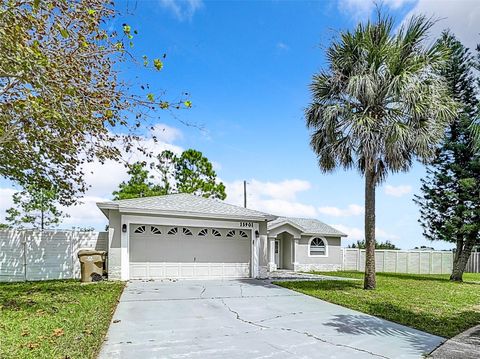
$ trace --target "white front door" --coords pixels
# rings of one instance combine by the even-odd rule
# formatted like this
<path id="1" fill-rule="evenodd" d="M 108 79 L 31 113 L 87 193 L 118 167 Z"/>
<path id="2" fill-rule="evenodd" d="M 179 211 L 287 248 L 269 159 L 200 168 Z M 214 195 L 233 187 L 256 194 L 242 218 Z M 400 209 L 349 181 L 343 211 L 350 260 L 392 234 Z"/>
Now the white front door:
<path id="1" fill-rule="evenodd" d="M 277 240 L 275 240 L 275 249 L 274 247 L 275 253 L 275 263 L 277 267 L 277 269 L 280 268 L 280 242 L 277 238 Z"/>

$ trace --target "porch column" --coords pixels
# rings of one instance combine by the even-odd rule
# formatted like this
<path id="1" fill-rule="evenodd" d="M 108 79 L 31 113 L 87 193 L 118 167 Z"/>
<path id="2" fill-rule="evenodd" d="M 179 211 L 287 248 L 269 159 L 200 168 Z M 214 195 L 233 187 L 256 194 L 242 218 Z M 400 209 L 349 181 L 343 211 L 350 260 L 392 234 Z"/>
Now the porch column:
<path id="1" fill-rule="evenodd" d="M 293 252 L 293 270 L 295 271 L 298 269 L 296 268 L 298 265 L 297 258 L 298 242 L 300 241 L 300 237 L 294 237 L 293 240 L 293 244 L 292 248 Z"/>
<path id="2" fill-rule="evenodd" d="M 276 237 L 268 237 L 268 271 L 275 271 L 277 268 L 275 261 L 275 243 Z"/>

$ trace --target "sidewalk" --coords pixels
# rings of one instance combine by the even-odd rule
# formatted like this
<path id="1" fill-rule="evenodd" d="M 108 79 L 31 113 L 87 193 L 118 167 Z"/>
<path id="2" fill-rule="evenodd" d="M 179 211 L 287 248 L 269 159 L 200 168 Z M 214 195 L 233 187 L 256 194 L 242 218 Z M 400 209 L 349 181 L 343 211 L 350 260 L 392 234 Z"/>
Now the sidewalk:
<path id="1" fill-rule="evenodd" d="M 430 354 L 429 358 L 434 359 L 456 359 L 460 358 L 465 359 L 476 359 L 480 358 L 480 324 L 448 340 Z"/>

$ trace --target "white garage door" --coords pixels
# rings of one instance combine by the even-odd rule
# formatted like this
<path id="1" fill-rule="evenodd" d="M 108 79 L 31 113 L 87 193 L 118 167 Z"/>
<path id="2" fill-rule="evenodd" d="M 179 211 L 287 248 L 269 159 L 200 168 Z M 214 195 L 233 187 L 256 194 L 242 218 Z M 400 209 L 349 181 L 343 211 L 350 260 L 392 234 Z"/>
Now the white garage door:
<path id="1" fill-rule="evenodd" d="M 140 225 L 131 225 L 131 230 L 129 242 L 130 262 L 130 279 L 154 279 L 173 278 L 196 279 L 225 278 L 245 278 L 250 277 L 250 232 L 236 229 L 200 228 L 195 227 Z"/>

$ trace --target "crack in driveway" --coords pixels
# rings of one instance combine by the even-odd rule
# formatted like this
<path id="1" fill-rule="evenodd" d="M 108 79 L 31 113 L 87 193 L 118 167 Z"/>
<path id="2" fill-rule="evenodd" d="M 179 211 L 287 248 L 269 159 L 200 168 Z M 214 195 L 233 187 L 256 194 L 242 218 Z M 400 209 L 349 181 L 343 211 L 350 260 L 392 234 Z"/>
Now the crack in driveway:
<path id="1" fill-rule="evenodd" d="M 269 329 L 269 327 L 256 323 L 255 322 L 246 320 L 240 317 L 239 313 L 235 311 L 225 302 L 223 298 L 222 297 L 221 301 L 226 308 L 232 313 L 236 315 L 236 319 L 245 323 L 248 324 L 264 329 Z"/>
<path id="2" fill-rule="evenodd" d="M 263 319 L 257 322 L 248 320 L 242 318 L 238 312 L 234 310 L 227 304 L 223 298 L 219 299 L 227 309 L 236 316 L 236 319 L 244 323 L 263 329 L 280 330 L 284 331 L 293 332 L 303 335 L 321 342 L 327 344 L 332 345 L 338 347 L 342 347 L 357 351 L 363 352 L 379 358 L 390 359 L 389 357 L 385 356 L 366 350 L 343 344 L 331 342 L 306 331 L 304 332 L 292 328 L 278 327 L 274 327 L 258 324 L 269 320 L 278 319 L 286 316 L 299 314 L 303 312 L 287 313 L 283 315 L 279 315 L 273 318 L 269 318 Z"/>

